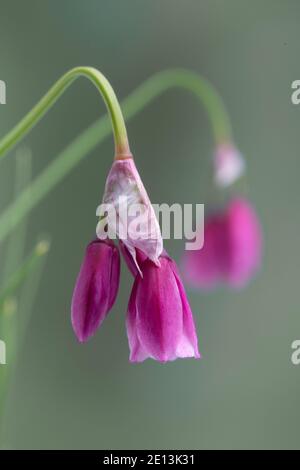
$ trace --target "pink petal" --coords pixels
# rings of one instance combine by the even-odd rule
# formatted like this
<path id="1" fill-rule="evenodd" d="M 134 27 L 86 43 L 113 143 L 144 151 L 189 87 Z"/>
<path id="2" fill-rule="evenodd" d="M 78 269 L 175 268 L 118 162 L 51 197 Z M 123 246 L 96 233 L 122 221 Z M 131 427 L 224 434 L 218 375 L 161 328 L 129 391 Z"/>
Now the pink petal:
<path id="1" fill-rule="evenodd" d="M 137 275 L 134 284 L 128 307 L 127 320 L 127 328 L 130 350 L 130 360 L 134 362 L 140 362 L 149 357 L 161 362 L 172 361 L 179 357 L 200 357 L 198 350 L 196 332 L 190 308 L 176 266 L 168 256 L 164 255 L 160 259 L 160 267 L 155 266 L 150 260 L 144 261 L 141 266 L 143 277 Z"/>
<path id="2" fill-rule="evenodd" d="M 129 301 L 128 309 L 126 321 L 127 333 L 129 343 L 130 351 L 130 362 L 143 362 L 148 356 L 147 351 L 143 347 L 138 337 L 137 332 L 137 320 L 136 299 L 136 295 L 138 284 L 137 279 L 133 286 Z"/>
<path id="3" fill-rule="evenodd" d="M 76 283 L 72 299 L 71 312 L 72 323 L 74 331 L 79 341 L 83 342 L 93 335 L 104 319 L 114 304 L 117 294 L 119 285 L 120 267 L 120 258 L 118 248 L 110 241 L 105 241 L 95 240 L 87 246 L 86 252 Z"/>
<path id="4" fill-rule="evenodd" d="M 209 289 L 219 284 L 224 282 L 233 287 L 238 288 L 244 286 L 254 275 L 260 266 L 262 253 L 262 234 L 260 224 L 257 216 L 253 208 L 249 202 L 241 198 L 234 198 L 229 203 L 225 210 L 214 213 L 208 216 L 205 221 L 204 234 L 204 247 L 200 250 L 184 252 L 183 265 L 186 279 L 192 286 L 205 289 Z"/>
<path id="5" fill-rule="evenodd" d="M 231 201 L 228 209 L 227 220 L 230 244 L 230 262 L 225 276 L 228 283 L 235 287 L 239 287 L 244 286 L 260 267 L 262 251 L 262 236 L 260 224 L 256 214 L 249 202 L 241 198 L 237 198 Z"/>
<path id="6" fill-rule="evenodd" d="M 223 222 L 223 218 L 217 214 L 208 219 L 205 220 L 204 233 L 204 245 L 202 249 L 185 251 L 183 259 L 183 270 L 186 281 L 192 286 L 198 288 L 211 289 L 215 287 L 220 280 L 221 270 L 221 266 L 225 261 L 220 259 L 223 257 L 218 248 L 222 237 L 224 237 Z"/>
<path id="7" fill-rule="evenodd" d="M 198 348 L 198 342 L 196 330 L 192 312 L 188 301 L 184 287 L 178 273 L 176 266 L 174 262 L 174 272 L 177 284 L 180 294 L 182 303 L 183 311 L 183 327 L 182 336 L 180 341 L 177 347 L 177 357 L 190 357 L 201 358 Z"/>

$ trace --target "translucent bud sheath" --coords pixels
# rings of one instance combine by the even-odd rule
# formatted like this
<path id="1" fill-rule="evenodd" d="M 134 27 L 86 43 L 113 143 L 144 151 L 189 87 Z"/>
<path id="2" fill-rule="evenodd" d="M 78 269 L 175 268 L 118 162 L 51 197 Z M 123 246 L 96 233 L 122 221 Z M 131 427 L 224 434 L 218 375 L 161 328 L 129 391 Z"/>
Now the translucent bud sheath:
<path id="1" fill-rule="evenodd" d="M 217 145 L 215 152 L 214 159 L 214 179 L 217 186 L 221 188 L 224 188 L 232 184 L 241 176 L 242 176 L 245 170 L 245 161 L 243 157 L 233 143 L 229 143 L 225 142 Z"/>
<path id="2" fill-rule="evenodd" d="M 36 105 L 0 142 L 0 157 L 13 147 L 21 138 L 25 136 L 44 115 L 63 93 L 73 82 L 78 77 L 83 76 L 87 78 L 94 84 L 101 94 L 109 113 L 111 120 L 114 135 L 115 145 L 115 153 L 117 158 L 125 158 L 129 156 L 130 152 L 125 124 L 120 106 L 112 87 L 107 79 L 95 68 L 82 66 L 74 68 L 68 72 L 59 79 Z"/>
<path id="3" fill-rule="evenodd" d="M 100 217 L 100 222 L 97 227 L 97 236 L 102 239 L 107 237 L 106 226 L 112 231 L 112 235 L 118 237 L 126 247 L 132 258 L 137 270 L 141 273 L 137 256 L 137 250 L 142 252 L 145 256 L 159 266 L 159 258 L 163 249 L 163 242 L 158 221 L 146 190 L 134 163 L 133 158 L 115 160 L 106 180 L 102 209 L 104 214 L 98 213 Z"/>

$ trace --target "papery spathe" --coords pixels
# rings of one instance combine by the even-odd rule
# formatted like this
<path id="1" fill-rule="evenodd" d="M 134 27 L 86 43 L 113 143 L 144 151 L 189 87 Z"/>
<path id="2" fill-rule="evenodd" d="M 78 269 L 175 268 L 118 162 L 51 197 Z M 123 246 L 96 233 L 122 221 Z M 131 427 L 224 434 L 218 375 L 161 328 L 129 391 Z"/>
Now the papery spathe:
<path id="1" fill-rule="evenodd" d="M 105 237 L 105 225 L 107 224 L 117 237 L 123 241 L 134 261 L 139 271 L 141 271 L 136 258 L 136 249 L 140 250 L 151 260 L 159 266 L 159 258 L 163 249 L 163 243 L 159 225 L 155 213 L 148 196 L 132 158 L 117 160 L 114 162 L 107 178 L 103 199 L 103 204 L 108 207 L 112 206 L 114 209 L 112 218 L 108 210 L 107 216 L 97 228 L 97 234 L 99 238 Z"/>

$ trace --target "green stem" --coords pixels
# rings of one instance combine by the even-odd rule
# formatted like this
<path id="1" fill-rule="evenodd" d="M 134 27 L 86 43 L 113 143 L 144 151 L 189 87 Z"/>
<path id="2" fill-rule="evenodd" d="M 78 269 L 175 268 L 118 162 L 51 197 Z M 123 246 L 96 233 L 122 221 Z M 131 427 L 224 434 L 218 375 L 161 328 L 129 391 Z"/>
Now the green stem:
<path id="1" fill-rule="evenodd" d="M 42 240 L 37 243 L 32 252 L 28 257 L 8 279 L 5 284 L 2 288 L 0 292 L 0 316 L 1 314 L 1 310 L 6 299 L 12 297 L 15 293 L 19 286 L 27 279 L 30 274 L 37 266 L 48 251 L 49 249 L 49 240 Z"/>
<path id="2" fill-rule="evenodd" d="M 158 73 L 148 79 L 141 85 L 127 98 L 122 103 L 122 108 L 126 119 L 131 118 L 152 101 L 163 93 L 173 88 L 183 89 L 192 93 L 198 99 L 204 107 L 208 115 L 212 128 L 214 138 L 217 143 L 231 141 L 232 135 L 230 120 L 222 99 L 215 88 L 205 78 L 194 72 L 183 69 L 170 69 Z"/>
<path id="3" fill-rule="evenodd" d="M 24 137 L 44 115 L 63 93 L 78 77 L 83 76 L 89 79 L 94 84 L 101 94 L 109 112 L 113 129 L 115 141 L 115 149 L 116 155 L 127 156 L 130 152 L 125 124 L 119 103 L 113 90 L 109 82 L 97 69 L 90 67 L 76 67 L 65 74 L 56 82 L 44 96 L 34 107 L 0 142 L 0 157 L 4 156 L 5 153 L 16 145 L 18 141 Z"/>
<path id="4" fill-rule="evenodd" d="M 111 129 L 108 117 L 104 116 L 89 127 L 78 136 L 42 172 L 19 196 L 16 200 L 9 205 L 0 216 L 0 242 L 4 239 L 16 226 L 22 219 L 26 215 L 90 152 L 111 133 Z M 161 72 L 151 77 L 122 102 L 122 108 L 126 119 L 132 118 L 159 95 L 172 88 L 181 88 L 193 93 L 204 105 L 208 113 L 211 122 L 216 143 L 231 140 L 231 131 L 229 119 L 222 100 L 212 86 L 204 79 L 195 73 L 178 69 Z M 0 141 L 0 149 L 3 148 L 3 141 Z"/>

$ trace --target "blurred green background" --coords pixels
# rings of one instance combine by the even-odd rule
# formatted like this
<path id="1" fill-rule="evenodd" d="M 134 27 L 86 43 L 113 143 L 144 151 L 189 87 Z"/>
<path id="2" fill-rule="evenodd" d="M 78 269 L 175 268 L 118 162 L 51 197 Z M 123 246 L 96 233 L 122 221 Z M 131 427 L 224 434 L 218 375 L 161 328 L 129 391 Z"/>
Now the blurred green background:
<path id="1" fill-rule="evenodd" d="M 291 104 L 291 81 L 299 79 L 300 5 L 299 1 L 259 0 L 80 0 L 0 0 L 0 78 L 7 82 L 7 106 L 0 106 L 0 136 L 4 135 L 35 103 L 56 79 L 74 65 L 94 65 L 110 79 L 120 99 L 124 97 L 154 72 L 173 66 L 186 67 L 207 76 L 222 94 L 232 119 L 236 142 L 247 158 L 250 196 L 262 220 L 265 243 L 263 269 L 247 288 L 237 293 L 222 289 L 209 295 L 191 290 L 189 296 L 197 324 L 203 361 L 178 361 L 163 366 L 150 360 L 140 365 L 129 365 L 125 325 L 125 313 L 132 281 L 124 266 L 120 292 L 116 305 L 97 335 L 86 346 L 77 343 L 70 325 L 70 298 L 85 246 L 94 234 L 96 223 L 95 212 L 113 156 L 112 137 L 90 154 L 30 215 L 28 250 L 40 231 L 51 233 L 52 246 L 11 390 L 6 417 L 6 443 L 11 448 L 185 449 L 242 448 L 300 448 L 300 412 L 299 403 L 300 369 L 291 364 L 291 342 L 300 337 L 299 255 L 300 203 L 299 177 L 300 107 Z M 178 90 L 167 93 L 128 123 L 129 137 L 138 167 L 153 202 L 205 202 L 210 158 L 213 151 L 211 130 L 203 110 L 192 96 Z M 86 80 L 80 80 L 72 87 L 25 140 L 34 153 L 33 170 L 35 176 L 82 130 L 106 111 L 95 90 Z M 1 162 L 0 182 L 1 210 L 11 200 L 13 188 L 14 166 L 10 157 Z M 166 242 L 166 247 L 178 262 L 183 247 L 180 241 Z M 4 256 L 6 247 L 3 243 L 0 256 Z"/>

